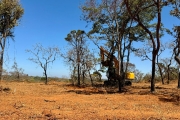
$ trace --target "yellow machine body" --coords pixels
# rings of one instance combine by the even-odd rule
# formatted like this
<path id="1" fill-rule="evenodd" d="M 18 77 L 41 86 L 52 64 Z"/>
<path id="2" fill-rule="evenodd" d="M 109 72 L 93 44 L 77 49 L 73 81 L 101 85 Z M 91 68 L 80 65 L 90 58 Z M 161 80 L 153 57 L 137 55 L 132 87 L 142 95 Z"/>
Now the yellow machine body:
<path id="1" fill-rule="evenodd" d="M 135 74 L 132 72 L 127 72 L 126 75 L 126 79 L 130 80 L 134 80 L 135 78 Z"/>

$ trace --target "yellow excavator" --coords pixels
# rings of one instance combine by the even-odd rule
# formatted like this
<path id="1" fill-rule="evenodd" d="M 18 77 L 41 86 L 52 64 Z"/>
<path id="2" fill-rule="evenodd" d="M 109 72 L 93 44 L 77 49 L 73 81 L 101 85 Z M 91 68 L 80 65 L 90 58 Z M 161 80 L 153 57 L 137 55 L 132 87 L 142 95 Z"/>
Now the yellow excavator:
<path id="1" fill-rule="evenodd" d="M 100 49 L 101 65 L 107 67 L 109 67 L 107 72 L 106 74 L 108 78 L 108 81 L 105 81 L 104 84 L 107 85 L 115 85 L 117 84 L 117 80 L 120 79 L 119 70 L 119 62 L 115 56 L 113 54 L 113 61 L 110 61 L 111 54 L 101 46 Z M 135 76 L 133 72 L 127 72 L 125 75 L 125 85 L 129 86 L 133 84 L 132 83 L 131 81 L 135 79 Z M 110 69 L 109 69 L 111 65 L 110 66 L 111 62 L 113 62 L 113 66 L 112 64 L 113 67 Z"/>

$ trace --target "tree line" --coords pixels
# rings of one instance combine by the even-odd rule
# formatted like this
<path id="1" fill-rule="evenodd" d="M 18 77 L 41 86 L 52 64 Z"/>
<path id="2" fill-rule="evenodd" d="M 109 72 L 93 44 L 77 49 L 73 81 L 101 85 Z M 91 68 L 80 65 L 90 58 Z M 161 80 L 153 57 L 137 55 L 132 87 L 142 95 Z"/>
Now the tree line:
<path id="1" fill-rule="evenodd" d="M 128 70 L 128 66 L 130 63 L 131 55 L 134 54 L 140 57 L 151 61 L 151 73 L 150 77 L 151 89 L 150 87 L 151 92 L 155 92 L 155 78 L 158 73 L 163 85 L 165 77 L 169 81 L 173 75 L 178 77 L 178 88 L 180 88 L 180 76 L 179 67 L 175 67 L 172 66 L 173 60 L 175 60 L 178 66 L 180 65 L 180 27 L 177 23 L 171 31 L 163 26 L 162 19 L 162 10 L 168 7 L 172 7 L 168 14 L 173 16 L 179 20 L 180 18 L 180 0 L 110 0 L 86 0 L 80 7 L 82 14 L 81 18 L 92 28 L 88 31 L 82 30 L 73 30 L 69 32 L 65 38 L 69 45 L 69 49 L 64 53 L 59 53 L 59 48 L 55 47 L 44 48 L 42 45 L 36 45 L 33 50 L 26 50 L 34 56 L 29 59 L 41 67 L 46 78 L 46 85 L 47 83 L 47 74 L 48 64 L 54 62 L 59 55 L 64 58 L 65 62 L 69 65 L 72 80 L 75 84 L 77 79 L 77 86 L 83 84 L 86 77 L 89 76 L 92 85 L 94 85 L 91 72 L 93 70 L 96 75 L 101 78 L 100 72 L 96 70 L 96 66 L 100 63 L 100 59 L 88 47 L 88 41 L 92 41 L 98 47 L 103 46 L 111 53 L 110 61 L 112 61 L 114 54 L 118 53 L 119 67 L 119 73 L 120 79 L 118 79 L 119 87 L 119 91 L 122 91 L 122 87 L 124 86 L 125 74 Z M 13 38 L 13 28 L 18 25 L 20 19 L 24 12 L 18 0 L 0 0 L 0 44 L 1 48 L 0 57 L 0 77 L 2 76 L 4 51 L 8 37 Z M 160 59 L 161 53 L 168 48 L 164 44 L 162 38 L 165 33 L 173 36 L 174 40 L 168 43 L 172 55 L 168 58 Z M 137 76 L 142 76 L 138 70 L 133 69 Z M 137 48 L 134 44 L 145 44 Z"/>

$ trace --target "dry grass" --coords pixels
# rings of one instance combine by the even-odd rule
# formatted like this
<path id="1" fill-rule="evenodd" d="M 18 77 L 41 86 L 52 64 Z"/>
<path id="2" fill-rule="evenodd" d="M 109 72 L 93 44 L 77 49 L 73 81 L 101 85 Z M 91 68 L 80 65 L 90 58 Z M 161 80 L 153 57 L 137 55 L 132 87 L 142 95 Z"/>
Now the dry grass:
<path id="1" fill-rule="evenodd" d="M 180 90 L 176 89 L 176 84 L 165 85 L 157 84 L 156 87 L 156 92 L 152 94 L 150 93 L 149 84 L 145 83 L 135 83 L 130 87 L 126 87 L 123 93 L 117 93 L 111 92 L 104 88 L 100 86 L 96 88 L 90 87 L 80 88 L 72 86 L 66 83 L 60 82 L 50 82 L 49 85 L 45 85 L 42 83 L 13 82 L 8 82 L 2 81 L 0 85 L 2 89 L 0 92 L 0 118 L 6 120 L 19 119 L 42 120 L 46 119 L 53 120 L 65 119 L 70 120 L 95 120 L 158 120 L 178 120 L 180 117 L 180 104 L 179 106 L 180 98 Z M 11 91 L 4 91 L 3 88 L 9 88 Z"/>

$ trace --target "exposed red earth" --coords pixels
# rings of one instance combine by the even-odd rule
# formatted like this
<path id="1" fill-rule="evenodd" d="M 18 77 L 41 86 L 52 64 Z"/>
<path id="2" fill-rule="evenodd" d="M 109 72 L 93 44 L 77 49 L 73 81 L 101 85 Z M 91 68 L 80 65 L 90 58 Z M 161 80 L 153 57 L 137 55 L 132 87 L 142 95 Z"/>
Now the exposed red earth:
<path id="1" fill-rule="evenodd" d="M 123 93 L 115 93 L 102 87 L 83 87 L 81 88 L 72 86 L 68 83 L 64 82 L 51 82 L 47 85 L 40 83 L 16 82 L 12 82 L 0 81 L 0 119 L 3 120 L 53 120 L 59 120 L 63 119 L 70 120 L 180 120 L 180 90 L 176 89 L 177 84 L 173 83 L 169 85 L 162 85 L 159 83 L 156 84 L 156 92 L 152 94 L 150 91 L 150 83 L 133 83 L 133 85 L 125 88 Z"/>

